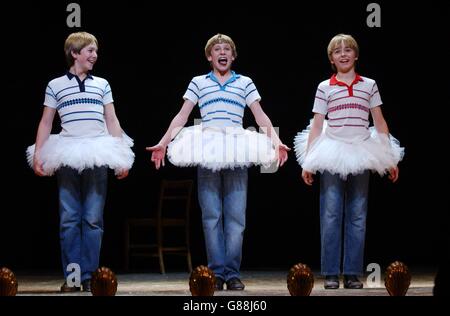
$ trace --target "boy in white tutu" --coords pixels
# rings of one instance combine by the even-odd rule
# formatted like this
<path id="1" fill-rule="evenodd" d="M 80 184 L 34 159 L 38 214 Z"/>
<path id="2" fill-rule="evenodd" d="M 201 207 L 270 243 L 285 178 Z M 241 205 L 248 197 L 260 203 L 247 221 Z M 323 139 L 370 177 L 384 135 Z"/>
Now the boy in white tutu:
<path id="1" fill-rule="evenodd" d="M 105 79 L 91 75 L 90 72 L 97 60 L 98 41 L 93 35 L 85 32 L 71 33 L 66 40 L 64 48 L 69 68 L 66 74 L 50 81 L 46 89 L 43 113 L 37 132 L 36 143 L 27 149 L 28 160 L 37 176 L 48 176 L 56 173 L 58 182 L 60 225 L 60 240 L 63 270 L 66 280 L 60 290 L 66 292 L 79 291 L 83 286 L 83 291 L 90 291 L 91 274 L 98 268 L 103 229 L 103 215 L 107 186 L 107 167 L 114 169 L 119 180 L 125 178 L 134 161 L 134 154 L 131 149 L 132 139 L 122 137 L 123 133 L 115 113 L 110 86 Z M 62 132 L 50 135 L 56 110 L 60 116 Z M 79 264 L 81 275 L 74 283 L 67 279 L 73 268 L 72 264 Z"/>
<path id="2" fill-rule="evenodd" d="M 355 71 L 355 64 L 359 55 L 358 44 L 352 36 L 344 34 L 338 34 L 329 42 L 327 53 L 335 74 L 331 78 L 320 83 L 317 90 L 313 110 L 314 116 L 311 126 L 297 135 L 295 139 L 295 150 L 298 162 L 302 167 L 302 178 L 307 185 L 313 185 L 313 173 L 320 172 L 321 270 L 325 278 L 324 288 L 329 289 L 339 289 L 339 276 L 341 272 L 341 243 L 342 222 L 344 219 L 344 257 L 343 262 L 344 288 L 358 289 L 364 287 L 357 277 L 363 274 L 363 262 L 369 179 L 369 171 L 375 171 L 382 175 L 389 172 L 389 179 L 393 182 L 397 181 L 399 173 L 397 163 L 403 158 L 403 150 L 396 139 L 390 135 L 380 107 L 382 103 L 378 89 L 374 80 L 358 75 Z M 375 127 L 369 128 L 369 113 L 371 114 Z"/>
<path id="3" fill-rule="evenodd" d="M 244 290 L 240 273 L 247 193 L 247 167 L 251 165 L 269 165 L 277 160 L 279 165 L 283 165 L 287 158 L 288 147 L 281 143 L 269 119 L 260 106 L 260 96 L 251 78 L 231 72 L 231 66 L 237 55 L 235 45 L 231 38 L 222 34 L 217 34 L 208 40 L 205 49 L 206 56 L 212 67 L 212 71 L 206 75 L 197 76 L 192 79 L 184 96 L 184 103 L 179 113 L 174 117 L 167 131 L 158 144 L 146 149 L 152 152 L 151 160 L 155 163 L 156 170 L 163 164 L 167 145 L 169 161 L 178 166 L 198 166 L 198 197 L 202 212 L 203 227 L 209 268 L 215 273 L 216 279 L 215 290 L 222 290 L 225 282 L 228 290 Z M 270 139 L 263 134 L 242 129 L 242 119 L 246 105 L 249 106 L 259 126 L 265 128 Z M 201 125 L 185 128 L 171 141 L 179 130 L 185 125 L 193 108 L 198 102 L 202 119 Z"/>

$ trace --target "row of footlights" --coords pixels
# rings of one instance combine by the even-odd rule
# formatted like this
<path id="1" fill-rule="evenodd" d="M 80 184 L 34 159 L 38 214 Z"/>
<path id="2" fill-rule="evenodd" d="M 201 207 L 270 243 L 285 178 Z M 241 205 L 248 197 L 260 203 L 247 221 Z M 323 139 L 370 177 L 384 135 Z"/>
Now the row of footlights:
<path id="1" fill-rule="evenodd" d="M 287 277 L 287 288 L 291 296 L 309 296 L 314 286 L 314 276 L 311 270 L 306 264 L 298 263 L 291 268 Z M 403 262 L 395 261 L 386 269 L 385 280 L 385 287 L 390 296 L 405 296 L 410 286 L 411 276 L 407 267 Z M 212 270 L 205 266 L 201 265 L 192 271 L 189 281 L 189 288 L 192 296 L 214 296 L 215 275 Z M 115 296 L 117 291 L 118 282 L 114 272 L 110 269 L 106 267 L 101 267 L 94 272 L 91 279 L 91 292 L 93 296 Z M 10 269 L 3 267 L 0 271 L 0 296 L 15 296 L 18 292 L 18 283 L 14 274 Z"/>

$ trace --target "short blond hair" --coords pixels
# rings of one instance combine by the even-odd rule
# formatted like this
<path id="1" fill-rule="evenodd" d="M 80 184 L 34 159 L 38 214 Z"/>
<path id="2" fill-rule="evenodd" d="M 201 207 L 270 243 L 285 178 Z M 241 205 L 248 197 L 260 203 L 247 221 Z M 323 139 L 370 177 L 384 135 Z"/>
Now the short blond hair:
<path id="1" fill-rule="evenodd" d="M 91 44 L 95 44 L 98 48 L 98 42 L 95 36 L 89 33 L 85 32 L 77 32 L 69 35 L 66 40 L 64 45 L 64 49 L 67 62 L 70 68 L 74 63 L 74 59 L 71 52 L 77 53 L 81 53 L 80 52 L 83 48 Z"/>
<path id="2" fill-rule="evenodd" d="M 222 34 L 218 33 L 209 39 L 205 47 L 205 54 L 207 58 L 211 55 L 211 51 L 213 46 L 217 44 L 220 44 L 225 43 L 230 45 L 232 49 L 232 54 L 236 59 L 237 55 L 236 47 L 233 41 L 229 36 Z"/>
<path id="3" fill-rule="evenodd" d="M 341 45 L 342 42 L 347 46 L 351 48 L 355 51 L 355 56 L 359 58 L 359 48 L 358 44 L 354 38 L 350 35 L 341 33 L 333 37 L 329 43 L 327 48 L 327 52 L 329 60 L 332 61 L 332 56 L 333 52 L 337 47 Z M 336 66 L 332 65 L 333 70 L 336 71 Z"/>

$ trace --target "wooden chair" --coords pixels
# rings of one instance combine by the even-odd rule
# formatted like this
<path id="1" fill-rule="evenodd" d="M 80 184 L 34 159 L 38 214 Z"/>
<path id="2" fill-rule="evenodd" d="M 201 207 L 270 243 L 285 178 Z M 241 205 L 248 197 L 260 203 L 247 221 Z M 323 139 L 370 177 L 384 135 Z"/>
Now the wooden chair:
<path id="1" fill-rule="evenodd" d="M 138 256 L 151 257 L 159 257 L 160 271 L 163 275 L 166 271 L 164 261 L 164 254 L 182 255 L 187 257 L 188 272 L 192 272 L 192 266 L 190 248 L 190 239 L 189 222 L 193 184 L 193 180 L 163 180 L 161 184 L 159 200 L 156 216 L 151 218 L 141 218 L 127 219 L 125 227 L 125 270 L 129 270 L 130 257 Z M 131 234 L 133 229 L 138 227 L 146 229 L 149 228 L 156 234 L 156 243 L 149 243 L 150 237 L 143 242 L 138 242 L 134 241 Z M 184 231 L 182 240 L 178 240 L 176 245 L 166 245 L 165 240 L 165 232 L 168 228 L 172 228 Z"/>

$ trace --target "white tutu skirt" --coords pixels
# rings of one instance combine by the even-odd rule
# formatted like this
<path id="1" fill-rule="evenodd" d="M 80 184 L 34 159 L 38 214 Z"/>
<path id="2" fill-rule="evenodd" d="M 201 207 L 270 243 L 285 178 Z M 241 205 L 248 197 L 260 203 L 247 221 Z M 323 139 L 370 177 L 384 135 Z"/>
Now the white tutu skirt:
<path id="1" fill-rule="evenodd" d="M 123 169 L 130 169 L 134 162 L 134 154 L 130 147 L 133 147 L 133 140 L 125 134 L 121 137 L 113 137 L 110 135 L 95 137 L 73 137 L 61 136 L 58 134 L 51 134 L 42 147 L 40 153 L 40 157 L 43 164 L 44 172 L 48 175 L 53 175 L 55 171 L 62 167 L 70 167 L 81 172 L 82 170 L 97 167 L 106 166 L 118 172 Z M 28 147 L 26 152 L 29 165 L 33 168 L 33 161 L 35 148 L 35 144 Z"/>
<path id="2" fill-rule="evenodd" d="M 325 132 L 327 125 L 325 120 L 322 134 L 317 138 L 313 142 L 306 156 L 306 149 L 311 125 L 301 132 L 297 134 L 294 140 L 294 148 L 297 160 L 303 169 L 314 173 L 327 171 L 333 174 L 339 174 L 344 180 L 348 174 L 360 174 L 366 170 L 370 170 L 378 173 L 383 176 L 390 168 L 395 167 L 404 155 L 404 148 L 400 146 L 399 141 L 392 136 L 378 133 L 374 127 L 370 127 L 370 137 L 363 141 L 355 143 L 349 143 L 331 138 Z"/>
<path id="3" fill-rule="evenodd" d="M 167 156 L 170 162 L 175 165 L 181 167 L 194 166 L 200 166 L 214 171 L 224 169 L 232 169 L 238 167 L 248 167 L 252 165 L 261 165 L 268 168 L 276 159 L 274 147 L 270 139 L 264 134 L 244 129 L 242 127 L 221 129 L 217 128 L 204 128 L 200 125 L 196 125 L 185 128 L 183 128 L 175 138 L 168 146 Z"/>

